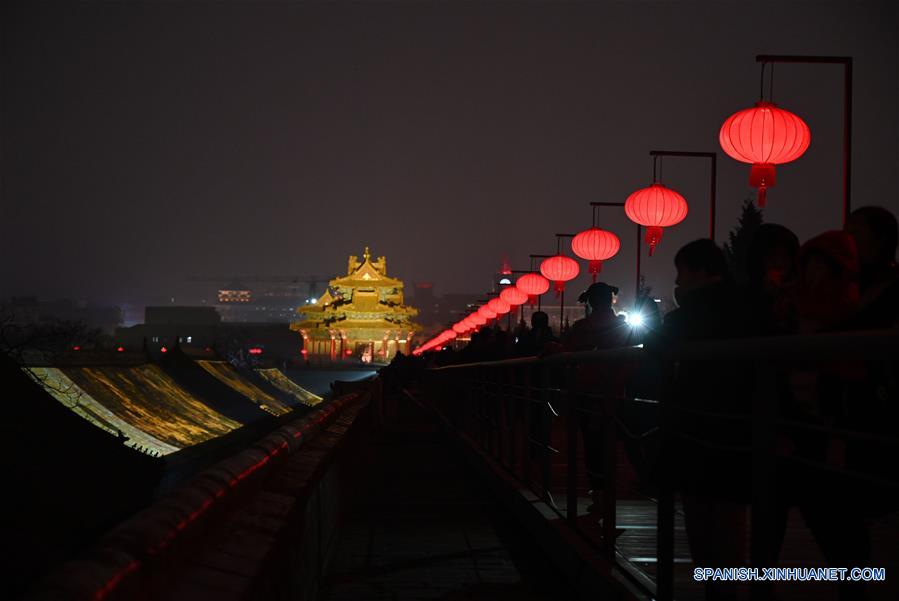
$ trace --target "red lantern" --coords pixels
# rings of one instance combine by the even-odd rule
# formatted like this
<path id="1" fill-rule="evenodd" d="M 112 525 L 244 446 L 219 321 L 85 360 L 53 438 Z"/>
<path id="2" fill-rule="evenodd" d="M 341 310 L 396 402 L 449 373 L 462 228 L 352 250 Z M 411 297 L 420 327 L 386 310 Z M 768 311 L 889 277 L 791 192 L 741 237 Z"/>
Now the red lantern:
<path id="1" fill-rule="evenodd" d="M 573 259 L 564 255 L 560 254 L 544 259 L 541 263 L 540 270 L 543 275 L 554 283 L 554 289 L 559 293 L 563 292 L 565 283 L 577 277 L 579 270 L 579 264 Z"/>
<path id="2" fill-rule="evenodd" d="M 450 329 L 444 331 L 441 335 L 442 338 L 446 341 L 454 339 L 457 337 L 457 333 L 454 331 Z"/>
<path id="3" fill-rule="evenodd" d="M 810 128 L 800 117 L 769 102 L 759 101 L 754 107 L 742 110 L 730 116 L 721 127 L 719 134 L 719 142 L 726 154 L 739 161 L 752 164 L 750 175 L 750 185 L 758 189 L 758 203 L 761 208 L 766 205 L 766 190 L 776 184 L 775 165 L 791 162 L 804 154 L 810 143 Z"/>
<path id="4" fill-rule="evenodd" d="M 465 333 L 469 328 L 468 328 L 460 321 L 452 326 L 452 330 L 458 334 L 460 335 Z"/>
<path id="5" fill-rule="evenodd" d="M 620 240 L 616 235 L 608 231 L 595 227 L 581 232 L 574 237 L 571 243 L 572 251 L 579 257 L 589 261 L 589 271 L 592 275 L 595 283 L 597 274 L 601 271 L 602 261 L 613 257 L 620 250 Z"/>
<path id="6" fill-rule="evenodd" d="M 548 291 L 550 287 L 550 283 L 546 278 L 539 274 L 535 273 L 529 273 L 522 276 L 517 280 L 516 287 L 523 292 L 528 295 L 530 304 L 532 305 L 536 304 L 537 297 Z"/>
<path id="7" fill-rule="evenodd" d="M 630 195 L 625 202 L 625 212 L 632 221 L 647 228 L 645 240 L 649 246 L 649 255 L 652 256 L 655 248 L 661 240 L 663 227 L 669 227 L 681 222 L 687 216 L 688 206 L 684 197 L 677 192 L 658 183 L 653 183 L 651 186 L 638 190 Z"/>
<path id="8" fill-rule="evenodd" d="M 505 301 L 500 298 L 494 298 L 489 301 L 487 306 L 499 316 L 508 313 L 511 309 L 511 305 Z"/>
<path id="9" fill-rule="evenodd" d="M 499 297 L 506 302 L 512 307 L 521 305 L 528 301 L 528 295 L 515 286 L 509 286 L 502 290 Z"/>
<path id="10" fill-rule="evenodd" d="M 468 319 L 477 327 L 485 325 L 487 321 L 487 318 L 476 311 L 470 315 Z"/>
<path id="11" fill-rule="evenodd" d="M 496 312 L 490 309 L 488 305 L 482 305 L 478 310 L 478 314 L 487 319 L 487 320 L 492 319 L 496 317 Z"/>

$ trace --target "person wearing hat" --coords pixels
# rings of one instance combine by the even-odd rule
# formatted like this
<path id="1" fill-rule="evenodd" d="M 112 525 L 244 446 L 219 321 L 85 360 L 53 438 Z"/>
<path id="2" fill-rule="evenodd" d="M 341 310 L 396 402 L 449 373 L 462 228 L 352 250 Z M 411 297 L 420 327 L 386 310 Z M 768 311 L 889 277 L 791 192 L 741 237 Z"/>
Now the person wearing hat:
<path id="1" fill-rule="evenodd" d="M 591 491 L 592 504 L 586 509 L 592 513 L 601 513 L 603 481 L 603 448 L 601 414 L 602 402 L 596 395 L 618 396 L 623 382 L 616 364 L 583 364 L 578 367 L 575 384 L 576 389 L 575 406 L 581 409 L 579 420 L 583 442 L 585 459 Z M 579 296 L 578 301 L 585 304 L 586 316 L 574 323 L 563 341 L 564 349 L 569 352 L 605 349 L 623 346 L 628 343 L 629 329 L 623 317 L 617 316 L 612 307 L 618 288 L 603 282 L 596 282 Z"/>

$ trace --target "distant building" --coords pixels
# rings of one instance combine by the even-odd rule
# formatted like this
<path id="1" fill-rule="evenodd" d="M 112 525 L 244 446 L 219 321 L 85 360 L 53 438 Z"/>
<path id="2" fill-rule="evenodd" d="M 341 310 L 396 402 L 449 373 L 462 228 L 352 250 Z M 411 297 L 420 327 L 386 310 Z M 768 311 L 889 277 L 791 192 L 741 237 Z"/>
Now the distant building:
<path id="1" fill-rule="evenodd" d="M 218 290 L 217 299 L 220 304 L 247 303 L 251 302 L 252 298 L 252 294 L 250 289 L 237 282 L 230 284 L 224 288 Z"/>
<path id="2" fill-rule="evenodd" d="M 145 311 L 145 325 L 186 325 L 215 326 L 222 322 L 221 317 L 214 307 L 199 306 L 146 306 Z"/>
<path id="3" fill-rule="evenodd" d="M 412 321 L 419 311 L 404 304 L 403 281 L 388 276 L 385 256 L 373 261 L 367 247 L 361 261 L 355 255 L 349 257 L 347 275 L 330 281 L 328 290 L 313 304 L 296 310 L 302 317 L 290 327 L 302 335 L 308 359 L 328 360 L 332 361 L 351 358 L 367 362 L 388 362 L 399 352 L 406 354 L 410 351 L 412 339 L 420 327 Z"/>

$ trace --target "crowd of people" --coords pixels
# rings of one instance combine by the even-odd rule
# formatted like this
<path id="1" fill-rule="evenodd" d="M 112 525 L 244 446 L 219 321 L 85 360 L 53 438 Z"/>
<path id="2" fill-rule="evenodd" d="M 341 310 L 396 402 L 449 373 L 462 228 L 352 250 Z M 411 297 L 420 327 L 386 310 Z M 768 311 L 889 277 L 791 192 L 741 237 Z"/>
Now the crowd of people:
<path id="1" fill-rule="evenodd" d="M 677 307 L 661 318 L 652 299 L 638 299 L 645 326 L 635 331 L 613 310 L 617 287 L 597 282 L 579 297 L 587 314 L 562 333 L 552 332 L 546 312 L 533 312 L 529 329 L 522 324 L 513 332 L 484 326 L 461 351 L 430 355 L 430 362 L 465 363 L 643 344 L 647 357 L 686 342 L 846 331 L 896 329 L 899 325 L 899 267 L 896 262 L 897 222 L 892 212 L 874 205 L 853 211 L 844 230 L 823 232 L 802 244 L 787 226 L 763 223 L 755 230 L 746 255 L 742 281 L 735 280 L 722 249 L 711 239 L 698 239 L 683 246 L 675 255 Z M 722 420 L 721 415 L 748 416 L 752 409 L 755 372 L 750 365 L 725 360 L 679 361 L 674 370 L 643 366 L 615 370 L 597 363 L 579 367 L 574 385 L 587 396 L 600 390 L 625 398 L 658 394 L 663 381 L 676 410 L 671 428 L 680 434 L 660 453 L 652 469 L 670 471 L 682 500 L 689 546 L 696 565 L 730 567 L 745 565 L 746 515 L 752 492 L 748 455 L 743 449 L 752 446 L 749 419 Z M 832 436 L 823 429 L 778 434 L 778 453 L 838 470 L 797 468 L 794 463 L 778 464 L 777 515 L 766 557 L 769 564 L 776 565 L 790 508 L 797 507 L 829 564 L 836 567 L 868 566 L 870 549 L 865 518 L 899 509 L 896 492 L 844 475 L 855 471 L 896 482 L 898 445 Z M 849 357 L 824 364 L 801 360 L 778 364 L 775 386 L 778 412 L 784 420 L 890 436 L 899 413 L 895 358 L 864 362 Z M 593 413 L 581 421 L 581 434 L 596 505 L 601 503 L 602 473 L 601 425 Z M 706 590 L 709 599 L 732 599 L 736 591 L 727 583 L 711 582 Z M 849 582 L 841 584 L 842 599 L 862 598 L 865 588 Z"/>

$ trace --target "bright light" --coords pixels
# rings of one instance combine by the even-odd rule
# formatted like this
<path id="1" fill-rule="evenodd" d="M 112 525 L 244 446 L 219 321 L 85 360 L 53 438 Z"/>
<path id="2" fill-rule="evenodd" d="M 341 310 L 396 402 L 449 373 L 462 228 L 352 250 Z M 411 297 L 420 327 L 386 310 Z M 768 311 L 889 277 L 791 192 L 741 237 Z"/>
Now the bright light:
<path id="1" fill-rule="evenodd" d="M 510 279 L 506 277 L 499 279 L 499 284 L 502 285 L 511 285 L 511 283 L 512 283 Z"/>
<path id="2" fill-rule="evenodd" d="M 632 314 L 626 315 L 625 320 L 631 327 L 636 328 L 642 327 L 644 323 L 644 318 L 642 314 L 638 312 Z"/>

